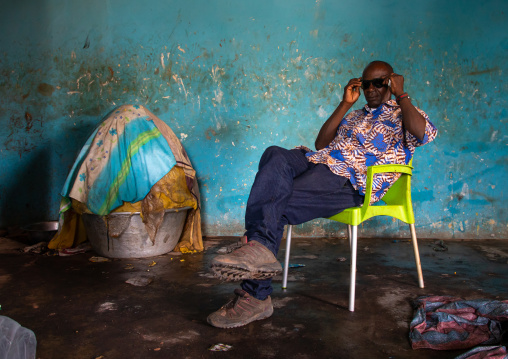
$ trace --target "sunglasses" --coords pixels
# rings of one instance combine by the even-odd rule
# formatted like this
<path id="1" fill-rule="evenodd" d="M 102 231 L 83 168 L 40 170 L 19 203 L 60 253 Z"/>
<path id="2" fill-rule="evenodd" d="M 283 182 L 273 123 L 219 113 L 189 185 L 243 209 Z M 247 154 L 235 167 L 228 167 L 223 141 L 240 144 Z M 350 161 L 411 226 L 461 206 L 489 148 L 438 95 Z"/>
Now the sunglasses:
<path id="1" fill-rule="evenodd" d="M 369 88 L 371 84 L 376 88 L 388 87 L 388 85 L 384 83 L 385 80 L 381 78 L 375 78 L 377 79 L 367 80 L 362 80 L 362 82 L 361 86 L 363 90 L 365 90 Z"/>

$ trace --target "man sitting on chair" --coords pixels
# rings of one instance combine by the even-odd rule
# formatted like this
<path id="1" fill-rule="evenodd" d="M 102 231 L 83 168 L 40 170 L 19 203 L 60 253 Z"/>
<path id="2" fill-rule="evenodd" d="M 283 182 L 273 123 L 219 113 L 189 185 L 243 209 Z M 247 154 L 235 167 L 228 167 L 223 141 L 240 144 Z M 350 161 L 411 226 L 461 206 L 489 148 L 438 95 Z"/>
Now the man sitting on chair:
<path id="1" fill-rule="evenodd" d="M 226 328 L 238 327 L 271 316 L 273 311 L 270 295 L 272 291 L 271 278 L 281 271 L 281 266 L 276 257 L 281 241 L 285 225 L 303 223 L 316 218 L 329 217 L 349 208 L 362 205 L 365 194 L 367 167 L 372 165 L 391 164 L 408 164 L 416 148 L 433 140 L 438 132 L 424 112 L 414 106 L 404 88 L 404 77 L 395 73 L 387 62 L 375 61 L 367 65 L 361 78 L 352 78 L 345 87 L 343 98 L 334 112 L 322 126 L 315 142 L 316 152 L 304 147 L 289 150 L 274 146 L 267 148 L 261 158 L 258 171 L 249 196 L 245 217 L 246 243 L 232 253 L 216 256 L 212 261 L 211 268 L 215 275 L 226 280 L 242 280 L 241 289 L 236 289 L 234 299 L 208 317 L 208 322 L 215 327 Z M 395 173 L 381 173 L 374 176 L 371 204 L 379 200 L 400 175 Z M 361 109 L 346 114 L 360 97 L 362 87 L 367 104 Z"/>

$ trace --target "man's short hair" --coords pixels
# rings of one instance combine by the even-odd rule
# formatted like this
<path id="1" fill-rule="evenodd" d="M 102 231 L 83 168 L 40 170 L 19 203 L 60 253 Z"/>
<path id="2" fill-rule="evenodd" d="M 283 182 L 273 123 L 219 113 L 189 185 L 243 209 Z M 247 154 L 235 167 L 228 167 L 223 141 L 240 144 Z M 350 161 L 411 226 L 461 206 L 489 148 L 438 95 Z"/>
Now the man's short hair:
<path id="1" fill-rule="evenodd" d="M 384 61 L 378 60 L 376 60 L 371 62 L 364 68 L 366 69 L 372 66 L 377 65 L 382 65 L 386 67 L 390 70 L 389 71 L 393 73 L 394 71 L 392 66 L 388 63 Z"/>

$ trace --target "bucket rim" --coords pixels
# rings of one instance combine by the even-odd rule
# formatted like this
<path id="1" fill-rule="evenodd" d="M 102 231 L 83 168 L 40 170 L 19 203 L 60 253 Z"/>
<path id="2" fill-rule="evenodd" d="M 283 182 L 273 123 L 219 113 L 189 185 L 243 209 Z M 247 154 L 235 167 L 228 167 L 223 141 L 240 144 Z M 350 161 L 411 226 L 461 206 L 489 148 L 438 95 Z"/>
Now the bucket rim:
<path id="1" fill-rule="evenodd" d="M 112 212 L 108 214 L 103 216 L 93 213 L 82 213 L 85 215 L 101 216 L 102 217 L 120 215 L 138 215 L 142 213 L 140 212 Z M 174 208 L 166 209 L 165 208 L 164 213 L 173 212 L 178 212 L 191 209 L 193 208 L 189 206 L 185 206 L 187 207 Z"/>

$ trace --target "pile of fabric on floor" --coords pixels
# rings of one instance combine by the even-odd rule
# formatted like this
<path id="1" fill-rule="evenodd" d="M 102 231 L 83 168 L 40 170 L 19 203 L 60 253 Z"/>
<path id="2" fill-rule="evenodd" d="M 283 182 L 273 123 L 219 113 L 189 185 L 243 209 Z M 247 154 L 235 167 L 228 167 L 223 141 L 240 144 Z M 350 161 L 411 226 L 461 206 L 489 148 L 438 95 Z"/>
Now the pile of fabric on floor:
<path id="1" fill-rule="evenodd" d="M 63 198 L 60 207 L 60 227 L 58 232 L 48 245 L 49 248 L 60 250 L 74 247 L 87 240 L 81 216 L 84 212 L 103 216 L 118 212 L 140 213 L 147 232 L 153 241 L 164 216 L 165 210 L 191 207 L 187 215 L 183 231 L 175 250 L 184 252 L 203 251 L 201 232 L 200 203 L 199 191 L 195 172 L 187 155 L 179 140 L 167 124 L 141 105 L 124 105 L 110 112 L 90 136 L 79 154 L 69 174 L 61 194 Z"/>
<path id="2" fill-rule="evenodd" d="M 416 299 L 416 306 L 415 315 L 410 325 L 410 338 L 413 349 L 427 348 L 441 350 L 469 349 L 477 345 L 483 346 L 475 348 L 457 358 L 463 359 L 467 358 L 472 359 L 482 358 L 503 359 L 508 358 L 506 347 L 498 345 L 502 340 L 503 334 L 503 324 L 508 321 L 508 300 L 501 301 L 495 300 L 468 300 L 447 296 L 423 296 Z"/>

